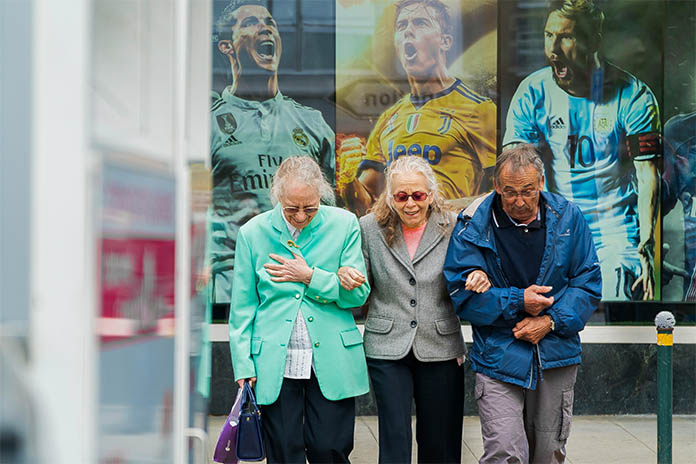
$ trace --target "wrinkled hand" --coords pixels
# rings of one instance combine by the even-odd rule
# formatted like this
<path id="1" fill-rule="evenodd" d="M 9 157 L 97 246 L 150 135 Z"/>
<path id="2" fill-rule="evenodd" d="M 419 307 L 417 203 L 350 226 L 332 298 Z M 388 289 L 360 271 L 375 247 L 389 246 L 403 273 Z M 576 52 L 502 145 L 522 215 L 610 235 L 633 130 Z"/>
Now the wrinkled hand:
<path id="1" fill-rule="evenodd" d="M 257 380 L 257 378 L 256 377 L 252 377 L 250 378 L 237 380 L 238 385 L 241 389 L 242 388 L 245 381 L 245 380 L 249 382 L 251 387 L 253 388 Z"/>
<path id="2" fill-rule="evenodd" d="M 551 318 L 548 314 L 543 316 L 533 317 L 528 317 L 517 323 L 516 325 L 512 330 L 516 339 L 524 340 L 536 345 L 542 339 L 551 331 Z"/>
<path id="3" fill-rule="evenodd" d="M 337 190 L 341 192 L 350 184 L 355 180 L 358 167 L 366 154 L 366 149 L 364 141 L 361 137 L 355 136 L 349 136 L 342 139 L 339 136 L 339 144 L 336 150 L 336 155 L 338 163 L 337 170 Z"/>
<path id="4" fill-rule="evenodd" d="M 465 285 L 465 290 L 469 290 L 478 293 L 483 293 L 490 289 L 491 285 L 490 281 L 487 275 L 484 271 L 480 270 L 473 270 L 468 276 Z"/>
<path id="5" fill-rule="evenodd" d="M 644 245 L 639 245 L 638 250 L 641 266 L 641 274 L 631 287 L 632 293 L 637 288 L 641 287 L 643 294 L 642 300 L 652 300 L 654 292 L 653 260 L 650 244 L 642 244 Z"/>
<path id="6" fill-rule="evenodd" d="M 341 286 L 346 290 L 350 291 L 361 286 L 366 280 L 365 276 L 358 270 L 347 266 L 345 266 L 338 269 L 337 273 Z"/>
<path id="7" fill-rule="evenodd" d="M 552 290 L 552 286 L 545 286 L 531 285 L 524 290 L 524 303 L 525 311 L 533 316 L 537 316 L 546 308 L 552 305 L 554 300 L 554 296 L 548 297 L 542 295 L 549 292 Z"/>
<path id="8" fill-rule="evenodd" d="M 264 264 L 267 273 L 274 277 L 270 279 L 275 282 L 302 282 L 309 285 L 313 274 L 313 270 L 307 264 L 303 257 L 292 253 L 295 259 L 290 259 L 271 253 L 269 257 L 281 264 L 270 263 Z"/>

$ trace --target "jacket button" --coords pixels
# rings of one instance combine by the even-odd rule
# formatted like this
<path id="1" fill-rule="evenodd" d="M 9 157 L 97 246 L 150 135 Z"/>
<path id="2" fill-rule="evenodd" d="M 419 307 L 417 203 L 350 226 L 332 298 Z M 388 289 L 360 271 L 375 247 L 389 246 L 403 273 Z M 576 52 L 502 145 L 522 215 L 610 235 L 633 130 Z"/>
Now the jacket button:
<path id="1" fill-rule="evenodd" d="M 417 285 L 416 284 L 416 281 L 412 276 L 409 280 L 409 284 L 413 286 Z"/>
<path id="2" fill-rule="evenodd" d="M 416 301 L 417 300 L 414 299 L 410 300 L 410 305 L 411 307 L 415 307 L 416 305 Z"/>
<path id="3" fill-rule="evenodd" d="M 310 316 L 308 319 L 309 322 L 312 322 L 313 321 L 313 317 Z"/>
<path id="4" fill-rule="evenodd" d="M 301 295 L 298 293 L 295 295 L 296 300 L 297 299 L 299 299 Z"/>
<path id="5" fill-rule="evenodd" d="M 315 347 L 319 347 L 320 345 L 319 341 L 318 343 L 317 341 L 314 345 Z"/>
<path id="6" fill-rule="evenodd" d="M 416 328 L 417 324 L 417 321 L 413 320 L 410 324 L 411 328 Z"/>

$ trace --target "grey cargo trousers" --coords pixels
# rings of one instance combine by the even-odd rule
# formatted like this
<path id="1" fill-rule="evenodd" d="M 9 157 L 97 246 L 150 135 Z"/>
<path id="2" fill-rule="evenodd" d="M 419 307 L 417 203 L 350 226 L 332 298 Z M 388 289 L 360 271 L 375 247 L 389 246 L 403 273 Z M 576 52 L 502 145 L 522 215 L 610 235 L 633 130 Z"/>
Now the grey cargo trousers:
<path id="1" fill-rule="evenodd" d="M 578 364 L 566 367 L 543 370 L 543 381 L 537 383 L 537 390 L 528 390 L 516 385 L 494 379 L 476 372 L 475 397 L 478 405 L 484 449 L 484 453 L 479 462 L 483 464 L 491 464 L 564 463 L 566 454 L 565 446 L 570 430 L 572 415 L 574 387 L 578 368 Z"/>

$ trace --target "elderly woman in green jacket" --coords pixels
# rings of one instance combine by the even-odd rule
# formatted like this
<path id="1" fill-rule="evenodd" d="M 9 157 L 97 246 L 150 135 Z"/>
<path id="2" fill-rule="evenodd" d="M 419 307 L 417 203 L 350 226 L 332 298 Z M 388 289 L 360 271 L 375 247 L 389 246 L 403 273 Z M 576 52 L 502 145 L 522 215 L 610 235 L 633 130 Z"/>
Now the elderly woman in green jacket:
<path id="1" fill-rule="evenodd" d="M 352 450 L 355 413 L 354 397 L 368 392 L 369 388 L 363 341 L 350 309 L 364 304 L 369 293 L 369 285 L 364 278 L 358 287 L 348 291 L 340 285 L 337 270 L 341 267 L 351 267 L 358 279 L 366 273 L 361 248 L 361 236 L 357 219 L 352 213 L 324 204 L 334 202 L 333 190 L 322 174 L 318 165 L 310 157 L 291 157 L 282 162 L 273 179 L 271 194 L 275 209 L 256 216 L 240 228 L 236 243 L 234 276 L 229 321 L 229 339 L 235 378 L 240 385 L 246 380 L 256 384 L 257 401 L 261 405 L 266 452 L 269 463 L 323 462 L 344 463 Z"/>

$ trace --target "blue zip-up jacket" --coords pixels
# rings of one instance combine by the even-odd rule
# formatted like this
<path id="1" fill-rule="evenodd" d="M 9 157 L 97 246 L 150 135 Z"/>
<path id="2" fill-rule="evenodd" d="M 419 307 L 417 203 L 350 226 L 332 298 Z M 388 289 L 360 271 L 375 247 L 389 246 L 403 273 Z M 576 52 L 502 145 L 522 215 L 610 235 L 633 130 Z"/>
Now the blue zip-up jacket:
<path id="1" fill-rule="evenodd" d="M 555 329 L 544 337 L 537 346 L 514 337 L 512 330 L 516 323 L 529 316 L 524 309 L 524 289 L 511 287 L 507 284 L 495 243 L 491 222 L 491 211 L 495 194 L 490 194 L 460 213 L 450 241 L 444 267 L 444 273 L 455 310 L 461 318 L 471 323 L 473 331 L 473 346 L 469 354 L 473 371 L 532 390 L 536 388 L 535 362 L 542 369 L 562 367 L 580 363 L 582 350 L 579 335 L 601 298 L 601 276 L 599 263 L 587 223 L 578 207 L 557 194 L 542 192 L 546 210 L 546 235 L 545 246 L 536 284 L 554 288 L 546 296 L 554 296 L 554 303 L 539 315 L 549 314 L 554 321 Z M 463 289 L 468 273 L 481 268 L 488 276 L 493 287 L 481 294 Z"/>

